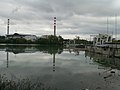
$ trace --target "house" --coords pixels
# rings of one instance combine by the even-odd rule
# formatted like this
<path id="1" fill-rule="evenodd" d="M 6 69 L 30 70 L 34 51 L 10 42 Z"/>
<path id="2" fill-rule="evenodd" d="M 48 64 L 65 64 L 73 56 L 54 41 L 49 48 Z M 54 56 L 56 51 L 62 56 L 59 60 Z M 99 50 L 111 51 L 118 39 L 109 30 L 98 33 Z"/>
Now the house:
<path id="1" fill-rule="evenodd" d="M 93 39 L 93 44 L 94 46 L 106 44 L 104 43 L 111 43 L 113 38 L 112 39 L 112 35 L 104 34 L 98 34 L 100 35 L 96 35 Z"/>
<path id="2" fill-rule="evenodd" d="M 27 40 L 35 41 L 37 38 L 37 36 L 35 35 L 27 34 L 23 34 L 13 33 L 15 34 L 10 34 L 6 35 L 6 39 L 10 39 L 23 38 Z"/>

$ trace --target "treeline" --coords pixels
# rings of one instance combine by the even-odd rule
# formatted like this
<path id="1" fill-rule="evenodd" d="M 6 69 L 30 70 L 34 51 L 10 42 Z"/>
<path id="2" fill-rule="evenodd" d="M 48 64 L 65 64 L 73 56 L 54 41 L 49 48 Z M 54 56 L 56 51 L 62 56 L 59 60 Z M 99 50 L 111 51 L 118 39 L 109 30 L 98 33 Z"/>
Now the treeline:
<path id="1" fill-rule="evenodd" d="M 49 35 L 45 38 L 41 37 L 39 37 L 35 40 L 34 41 L 30 40 L 26 40 L 25 38 L 12 38 L 6 39 L 5 36 L 0 36 L 0 43 L 5 44 L 34 44 L 49 45 L 61 45 L 69 43 L 69 41 L 72 41 L 73 44 L 75 42 L 77 44 L 82 44 L 87 45 L 85 44 L 89 45 L 87 44 L 92 44 L 92 41 L 88 41 L 84 39 L 76 38 L 71 40 L 69 39 L 64 39 L 60 36 Z"/>
<path id="2" fill-rule="evenodd" d="M 5 43 L 5 36 L 0 36 L 0 43 Z"/>
<path id="3" fill-rule="evenodd" d="M 85 45 L 89 45 L 94 44 L 92 43 L 94 42 L 90 41 L 84 39 L 76 38 L 74 39 L 64 39 L 64 44 L 78 44 Z"/>
<path id="4" fill-rule="evenodd" d="M 83 45 L 89 44 L 93 44 L 93 42 L 92 41 L 88 41 L 83 39 L 74 39 L 76 44 L 85 44 Z"/>
<path id="5" fill-rule="evenodd" d="M 46 38 L 38 38 L 36 41 L 37 44 L 44 44 L 57 45 L 63 45 L 63 41 L 64 39 L 60 36 L 57 37 L 57 36 L 50 35 Z"/>
<path id="6" fill-rule="evenodd" d="M 46 44 L 53 45 L 62 45 L 63 43 L 63 38 L 60 36 L 56 36 L 50 35 L 46 38 L 42 38 L 40 37 L 33 41 L 31 40 L 27 40 L 24 38 L 12 38 L 6 39 L 5 36 L 0 36 L 0 43 L 2 43 L 5 44 L 3 43 L 8 44 L 44 44 L 48 45 Z"/>

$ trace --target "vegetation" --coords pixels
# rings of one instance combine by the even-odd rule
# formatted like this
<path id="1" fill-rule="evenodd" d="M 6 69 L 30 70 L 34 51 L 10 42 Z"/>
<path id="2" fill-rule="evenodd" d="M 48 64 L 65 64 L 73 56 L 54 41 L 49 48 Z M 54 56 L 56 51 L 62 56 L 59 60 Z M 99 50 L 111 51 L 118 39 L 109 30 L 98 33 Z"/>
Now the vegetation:
<path id="1" fill-rule="evenodd" d="M 26 79 L 19 80 L 21 79 L 16 80 L 12 80 L 6 79 L 8 78 L 4 75 L 0 75 L 0 90 L 57 90 L 57 88 L 51 87 L 44 84 L 39 81 L 35 82 L 33 82 L 29 79 L 28 78 Z"/>
<path id="2" fill-rule="evenodd" d="M 78 44 L 84 44 L 84 45 L 88 44 L 92 44 L 92 41 L 88 41 L 83 39 L 78 39 L 80 40 L 75 39 L 75 42 Z"/>
<path id="3" fill-rule="evenodd" d="M 60 36 L 57 37 L 57 36 L 50 35 L 46 38 L 40 38 L 36 40 L 36 43 L 39 44 L 43 44 L 56 45 L 63 45 L 63 38 Z"/>
<path id="4" fill-rule="evenodd" d="M 81 39 L 78 37 L 77 37 L 74 39 L 73 40 L 68 39 L 64 39 L 60 36 L 48 35 L 48 36 L 44 38 L 42 37 L 40 37 L 33 41 L 29 40 L 27 40 L 24 38 L 12 38 L 6 39 L 5 36 L 0 36 L 0 43 L 11 44 L 33 44 L 48 45 L 55 45 L 53 46 L 57 45 L 61 45 L 65 44 L 69 42 L 69 40 L 71 41 L 75 41 L 76 44 L 84 44 L 82 45 L 87 44 L 92 44 L 92 42 L 90 41 L 86 41 L 88 40 Z"/>
<path id="5" fill-rule="evenodd" d="M 84 39 L 80 39 L 79 35 L 78 37 L 77 35 L 75 39 L 74 39 L 76 44 L 81 44 L 85 45 L 88 44 L 92 44 L 92 41 L 88 41 Z"/>
<path id="6" fill-rule="evenodd" d="M 0 43 L 5 43 L 5 36 L 0 36 Z"/>
<path id="7" fill-rule="evenodd" d="M 114 40 L 111 42 L 116 43 L 120 43 L 120 40 Z"/>
<path id="8" fill-rule="evenodd" d="M 6 39 L 5 36 L 0 36 L 0 43 L 13 44 L 44 44 L 48 45 L 46 44 L 53 45 L 63 45 L 63 38 L 60 36 L 56 36 L 50 35 L 46 38 L 41 38 L 41 37 L 33 41 L 29 40 L 27 40 L 24 38 L 12 38 Z"/>

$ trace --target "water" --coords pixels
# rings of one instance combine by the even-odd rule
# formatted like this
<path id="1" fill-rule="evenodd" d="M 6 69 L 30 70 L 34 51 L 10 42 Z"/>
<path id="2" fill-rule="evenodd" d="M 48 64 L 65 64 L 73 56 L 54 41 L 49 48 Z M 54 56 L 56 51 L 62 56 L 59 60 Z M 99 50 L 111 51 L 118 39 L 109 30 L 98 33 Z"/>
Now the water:
<path id="1" fill-rule="evenodd" d="M 28 78 L 33 82 L 40 81 L 46 85 L 57 88 L 57 90 L 120 90 L 120 70 L 119 72 L 120 66 L 120 59 L 116 58 L 110 58 L 106 56 L 101 55 L 87 52 L 70 49 L 64 49 L 61 47 L 53 47 L 41 46 L 37 47 L 27 46 L 0 46 L 0 74 L 6 74 L 7 77 L 11 79 L 11 78 L 17 80 L 17 79 Z M 113 71 L 113 73 L 110 72 Z"/>

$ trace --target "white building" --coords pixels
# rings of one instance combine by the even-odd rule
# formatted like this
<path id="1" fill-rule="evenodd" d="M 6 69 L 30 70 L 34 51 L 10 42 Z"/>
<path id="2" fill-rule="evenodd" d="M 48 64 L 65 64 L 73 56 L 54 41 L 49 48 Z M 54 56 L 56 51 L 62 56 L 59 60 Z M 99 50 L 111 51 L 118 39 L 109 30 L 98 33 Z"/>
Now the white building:
<path id="1" fill-rule="evenodd" d="M 21 34 L 16 33 L 12 34 L 6 35 L 6 39 L 11 39 L 11 38 L 15 39 L 18 38 L 23 38 L 27 40 L 35 41 L 37 38 L 37 36 L 35 35 L 25 34 Z"/>
<path id="2" fill-rule="evenodd" d="M 100 35 L 96 35 L 93 39 L 93 45 L 95 46 L 99 45 L 103 45 L 103 44 L 112 42 L 112 38 L 113 40 L 112 35 L 104 34 L 98 34 Z"/>

